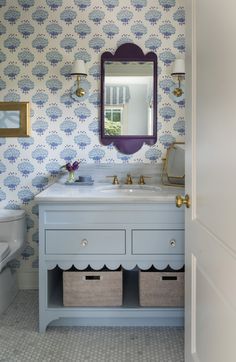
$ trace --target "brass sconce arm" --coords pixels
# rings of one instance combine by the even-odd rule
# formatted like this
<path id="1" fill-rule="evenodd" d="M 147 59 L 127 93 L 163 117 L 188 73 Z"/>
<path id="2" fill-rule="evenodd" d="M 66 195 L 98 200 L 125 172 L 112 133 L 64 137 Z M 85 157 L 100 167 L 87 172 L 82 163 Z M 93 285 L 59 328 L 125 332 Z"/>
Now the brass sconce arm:
<path id="1" fill-rule="evenodd" d="M 77 84 L 76 95 L 79 97 L 83 97 L 86 93 L 86 92 L 80 85 L 81 79 L 87 76 L 87 73 L 85 67 L 85 62 L 82 60 L 75 60 L 72 67 L 71 75 L 76 75 L 77 77 Z"/>
<path id="2" fill-rule="evenodd" d="M 85 91 L 81 86 L 80 88 L 80 81 L 82 78 L 82 76 L 81 75 L 77 75 L 77 85 L 76 94 L 79 98 L 80 97 L 84 96 L 86 92 Z"/>
<path id="3" fill-rule="evenodd" d="M 179 97 L 183 95 L 183 90 L 181 87 L 181 81 L 185 79 L 185 64 L 184 59 L 176 59 L 173 66 L 173 70 L 171 74 L 173 78 L 174 77 L 177 77 L 178 83 L 178 87 L 175 88 L 173 92 L 173 94 L 177 97 Z"/>
<path id="4" fill-rule="evenodd" d="M 178 87 L 175 88 L 173 92 L 173 94 L 177 97 L 183 96 L 181 95 L 184 93 L 182 88 L 181 87 L 181 81 L 184 80 L 185 76 L 184 78 L 184 75 L 179 75 L 181 74 L 175 75 L 172 74 L 172 76 L 176 76 L 178 80 Z"/>

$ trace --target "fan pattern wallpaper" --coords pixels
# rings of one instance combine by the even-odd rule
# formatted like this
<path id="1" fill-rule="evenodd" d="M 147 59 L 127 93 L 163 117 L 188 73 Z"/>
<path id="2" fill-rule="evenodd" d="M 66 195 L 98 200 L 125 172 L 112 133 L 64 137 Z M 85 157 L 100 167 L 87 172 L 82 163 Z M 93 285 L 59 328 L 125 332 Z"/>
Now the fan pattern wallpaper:
<path id="1" fill-rule="evenodd" d="M 14 261 L 13 266 L 23 271 L 32 271 L 38 267 L 38 209 L 33 196 L 40 191 L 54 178 L 58 175 L 60 166 L 77 158 L 83 163 L 160 163 L 168 145 L 174 141 L 184 141 L 185 128 L 184 115 L 184 97 L 177 98 L 172 95 L 175 84 L 171 75 L 171 67 L 175 58 L 184 57 L 185 47 L 184 31 L 185 27 L 184 0 L 52 0 L 0 0 L 0 33 L 1 37 L 0 58 L 0 101 L 29 101 L 31 106 L 31 138 L 0 138 L 0 197 L 1 207 L 10 208 L 24 208 L 27 213 L 27 245 L 20 258 Z M 158 142 L 152 147 L 145 145 L 136 153 L 132 155 L 121 154 L 112 146 L 102 146 L 99 141 L 100 61 L 101 54 L 105 51 L 114 52 L 118 46 L 128 42 L 136 43 L 146 53 L 153 50 L 158 56 Z M 83 59 L 86 63 L 88 75 L 83 85 L 87 92 L 80 102 L 74 99 L 75 79 L 69 75 L 74 59 Z"/>

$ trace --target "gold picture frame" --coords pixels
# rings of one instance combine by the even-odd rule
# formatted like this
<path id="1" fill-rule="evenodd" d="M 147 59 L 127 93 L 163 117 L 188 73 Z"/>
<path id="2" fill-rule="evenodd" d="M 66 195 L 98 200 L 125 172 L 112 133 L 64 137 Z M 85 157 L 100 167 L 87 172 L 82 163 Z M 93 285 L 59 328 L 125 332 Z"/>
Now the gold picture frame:
<path id="1" fill-rule="evenodd" d="M 29 102 L 0 102 L 0 137 L 28 137 L 29 135 L 30 111 L 30 107 Z"/>

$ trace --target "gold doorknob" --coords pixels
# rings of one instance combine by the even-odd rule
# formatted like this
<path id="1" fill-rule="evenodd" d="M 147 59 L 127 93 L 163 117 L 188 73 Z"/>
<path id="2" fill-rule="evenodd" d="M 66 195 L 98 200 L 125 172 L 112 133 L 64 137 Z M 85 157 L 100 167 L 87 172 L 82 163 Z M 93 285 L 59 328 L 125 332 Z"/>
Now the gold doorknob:
<path id="1" fill-rule="evenodd" d="M 189 208 L 191 204 L 189 195 L 187 193 L 185 196 L 179 195 L 176 196 L 176 207 L 180 208 L 183 204 L 184 205 L 188 208 Z"/>

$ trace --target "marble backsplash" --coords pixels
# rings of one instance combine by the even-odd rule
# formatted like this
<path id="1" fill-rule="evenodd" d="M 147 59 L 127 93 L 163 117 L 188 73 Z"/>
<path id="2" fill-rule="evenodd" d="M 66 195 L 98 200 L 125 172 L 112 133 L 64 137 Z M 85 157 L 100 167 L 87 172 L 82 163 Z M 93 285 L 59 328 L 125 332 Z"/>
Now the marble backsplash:
<path id="1" fill-rule="evenodd" d="M 145 180 L 146 184 L 160 184 L 161 178 L 162 164 L 147 164 L 143 163 L 131 164 L 107 164 L 102 164 L 97 165 L 91 164 L 82 164 L 79 168 L 75 173 L 76 177 L 81 176 L 92 176 L 92 179 L 97 183 L 101 183 L 108 182 L 112 183 L 112 178 L 108 177 L 116 175 L 118 179 L 121 184 L 125 182 L 127 174 L 131 175 L 133 180 L 133 184 L 137 184 L 139 179 L 141 175 L 150 177 Z M 67 172 L 63 172 L 59 175 L 57 180 L 62 177 L 62 181 L 67 178 Z"/>

